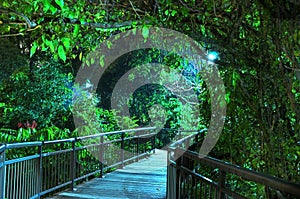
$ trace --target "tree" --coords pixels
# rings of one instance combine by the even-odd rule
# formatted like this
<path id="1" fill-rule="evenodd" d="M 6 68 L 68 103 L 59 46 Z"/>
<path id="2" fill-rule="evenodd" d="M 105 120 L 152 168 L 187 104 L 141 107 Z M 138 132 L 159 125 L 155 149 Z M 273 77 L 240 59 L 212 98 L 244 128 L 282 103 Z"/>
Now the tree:
<path id="1" fill-rule="evenodd" d="M 141 0 L 123 1 L 113 0 L 104 2 L 100 1 L 86 1 L 80 0 L 75 2 L 59 0 L 39 0 L 32 3 L 25 0 L 11 1 L 4 0 L 1 5 L 1 24 L 0 34 L 12 40 L 17 35 L 16 43 L 21 44 L 25 54 L 32 60 L 37 52 L 47 52 L 54 58 L 67 62 L 69 61 L 90 64 L 90 60 L 85 60 L 85 55 L 100 43 L 112 35 L 133 27 L 142 27 L 146 25 L 157 26 L 177 30 L 190 36 L 201 44 L 205 50 L 213 50 L 219 52 L 220 59 L 216 61 L 226 87 L 226 97 L 228 109 L 225 127 L 218 144 L 211 155 L 228 160 L 240 165 L 296 182 L 300 180 L 298 173 L 300 154 L 300 147 L 298 143 L 300 135 L 299 82 L 299 61 L 300 32 L 299 28 L 300 4 L 296 1 L 285 0 L 241 1 L 218 0 L 212 1 L 197 1 Z M 205 107 L 201 109 L 204 113 L 201 120 L 208 127 L 210 118 L 210 106 Z M 209 94 L 205 93 L 201 98 L 204 104 L 209 104 Z M 73 65 L 75 72 L 77 68 Z"/>

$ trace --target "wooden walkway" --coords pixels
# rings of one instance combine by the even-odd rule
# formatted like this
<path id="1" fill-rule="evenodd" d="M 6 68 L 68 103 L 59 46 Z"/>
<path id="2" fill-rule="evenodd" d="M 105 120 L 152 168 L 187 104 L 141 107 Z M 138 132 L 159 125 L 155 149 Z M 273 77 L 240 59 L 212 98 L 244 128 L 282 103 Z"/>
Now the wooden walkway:
<path id="1" fill-rule="evenodd" d="M 156 153 L 147 158 L 126 166 L 122 169 L 119 169 L 111 173 L 106 174 L 103 178 L 96 178 L 92 180 L 79 185 L 75 187 L 75 191 L 70 191 L 62 192 L 55 196 L 51 197 L 51 199 L 140 199 L 166 199 L 166 186 L 167 164 L 167 152 L 162 150 L 157 150 L 156 148 Z"/>

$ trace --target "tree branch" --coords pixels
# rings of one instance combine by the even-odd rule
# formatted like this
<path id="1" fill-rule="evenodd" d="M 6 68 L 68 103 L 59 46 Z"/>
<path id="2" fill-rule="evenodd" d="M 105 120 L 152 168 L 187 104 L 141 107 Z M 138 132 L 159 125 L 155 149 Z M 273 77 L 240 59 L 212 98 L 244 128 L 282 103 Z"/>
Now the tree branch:
<path id="1" fill-rule="evenodd" d="M 25 34 L 23 33 L 14 33 L 16 34 L 12 34 L 0 35 L 0 39 L 2 37 L 9 37 L 18 36 L 22 36 Z"/>
<path id="2" fill-rule="evenodd" d="M 147 21 L 129 21 L 121 22 L 107 23 L 103 23 L 85 22 L 81 22 L 77 19 L 65 19 L 64 22 L 66 23 L 77 24 L 85 26 L 88 26 L 96 28 L 107 29 L 121 28 L 130 27 L 134 24 L 137 25 L 145 24 L 149 24 L 149 22 Z"/>
<path id="3" fill-rule="evenodd" d="M 28 30 L 29 29 L 35 28 L 38 25 L 35 22 L 31 21 L 28 17 L 21 13 L 15 11 L 11 9 L 7 8 L 0 7 L 0 13 L 8 14 L 12 14 L 22 17 L 26 22 Z"/>

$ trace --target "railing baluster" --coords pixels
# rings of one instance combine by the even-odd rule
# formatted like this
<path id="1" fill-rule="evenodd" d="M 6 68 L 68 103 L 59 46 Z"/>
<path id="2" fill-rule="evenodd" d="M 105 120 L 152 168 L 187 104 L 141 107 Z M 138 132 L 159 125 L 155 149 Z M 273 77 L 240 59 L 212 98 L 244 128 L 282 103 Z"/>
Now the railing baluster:
<path id="1" fill-rule="evenodd" d="M 136 134 L 138 135 L 137 142 L 137 147 L 136 151 L 137 149 L 136 153 L 137 151 L 137 156 L 136 161 L 139 161 L 139 144 L 140 140 L 139 133 Z"/>
<path id="2" fill-rule="evenodd" d="M 27 161 L 22 161 L 24 162 L 20 162 L 21 172 L 23 175 L 20 176 L 20 181 L 19 179 L 20 185 L 20 191 L 19 198 L 22 199 L 24 198 L 24 194 L 25 188 L 24 179 L 26 172 L 24 168 L 25 162 Z M 26 195 L 26 192 L 25 193 Z"/>
<path id="3" fill-rule="evenodd" d="M 30 176 L 31 176 L 28 181 L 30 185 L 28 198 L 33 195 L 35 194 L 34 189 L 33 183 L 33 179 L 35 174 L 35 169 L 33 168 L 35 168 L 33 163 L 36 161 L 34 160 L 35 161 L 30 161 L 28 167 L 32 169 L 31 172 Z"/>
<path id="4" fill-rule="evenodd" d="M 71 183 L 71 189 L 73 192 L 75 185 L 75 181 L 76 165 L 76 139 L 77 141 L 76 137 L 73 141 L 72 139 L 72 145 L 71 160 L 71 165 L 70 172 L 71 170 L 70 177 L 72 182 Z"/>
<path id="5" fill-rule="evenodd" d="M 28 174 L 28 178 L 27 182 L 29 185 L 27 198 L 30 198 L 31 195 L 33 195 L 32 188 L 32 180 L 31 182 L 34 172 L 33 174 L 33 170 L 32 161 L 29 161 L 27 167 L 29 171 L 30 168 L 30 173 Z"/>
<path id="6" fill-rule="evenodd" d="M 176 199 L 181 199 L 181 170 L 180 168 L 182 164 L 182 157 L 179 157 L 176 161 Z"/>
<path id="7" fill-rule="evenodd" d="M 0 191 L 1 189 L 1 194 L 0 196 L 3 198 L 5 198 L 5 192 L 6 176 L 6 167 L 5 163 L 6 155 L 6 145 L 2 145 L 0 151 L 1 149 L 1 165 L 0 170 L 1 176 L 0 174 L 1 180 L 1 184 Z"/>
<path id="8" fill-rule="evenodd" d="M 39 159 L 38 166 L 38 186 L 37 184 L 38 190 L 38 198 L 42 197 L 41 196 L 42 186 L 42 180 L 43 182 L 42 175 L 43 170 L 42 166 L 43 168 L 42 161 L 42 148 L 43 144 L 39 145 L 41 146 L 38 146 Z"/>
<path id="9" fill-rule="evenodd" d="M 4 195 L 7 197 L 5 198 L 10 198 L 8 197 L 9 193 L 8 190 L 11 185 L 11 179 L 12 179 L 10 171 L 10 165 L 6 165 L 6 178 L 7 180 L 5 182 L 5 186 L 6 186 L 4 190 Z"/>
<path id="10" fill-rule="evenodd" d="M 125 167 L 124 166 L 124 139 L 125 135 L 124 134 L 126 133 L 122 132 L 121 135 L 121 168 Z"/>
<path id="11" fill-rule="evenodd" d="M 94 166 L 95 158 L 88 155 L 81 160 L 86 161 L 92 161 L 89 167 L 84 168 L 81 173 L 77 177 L 77 156 L 76 158 L 77 149 L 87 153 L 89 148 L 92 155 L 96 154 L 98 149 L 94 150 L 95 146 L 87 145 L 84 147 L 76 147 L 76 139 L 70 139 L 40 142 L 30 142 L 7 144 L 7 148 L 4 149 L 0 147 L 0 155 L 2 158 L 0 161 L 0 198 L 19 199 L 36 197 L 34 198 L 40 198 L 44 195 L 67 185 L 73 189 L 76 181 L 81 180 L 90 176 L 95 175 L 98 169 L 98 165 Z M 93 138 L 100 138 L 100 175 L 102 178 L 104 170 L 105 144 L 104 136 L 120 134 L 122 139 L 114 142 L 113 140 L 109 143 L 121 143 L 121 156 L 119 157 L 112 151 L 108 152 L 113 160 L 121 161 L 115 164 L 123 167 L 127 162 L 131 162 L 135 160 L 135 156 L 127 157 L 125 151 L 127 140 L 138 141 L 130 146 L 131 153 L 136 153 L 136 159 L 139 160 L 141 155 L 147 152 L 149 150 L 144 147 L 152 142 L 152 148 L 155 149 L 155 138 L 141 143 L 147 130 L 152 130 L 155 128 L 144 128 L 142 129 L 132 129 L 116 132 L 112 132 L 88 136 L 81 136 L 78 140 Z M 34 150 L 38 149 L 38 152 L 33 155 L 6 161 L 5 163 L 5 150 L 17 149 L 18 148 L 23 149 L 27 147 L 34 147 Z M 58 148 L 56 151 L 47 151 L 47 153 L 42 153 L 43 150 L 48 149 L 55 149 L 46 147 L 49 145 L 57 145 L 53 147 Z M 132 136 L 125 138 L 126 131 L 132 135 L 134 132 L 143 132 L 143 134 L 137 133 L 137 136 Z M 68 143 L 72 143 L 72 150 L 70 146 Z"/>
<path id="12" fill-rule="evenodd" d="M 13 196 L 12 198 L 17 198 L 18 192 L 18 185 L 17 181 L 18 183 L 19 173 L 17 168 L 18 164 L 16 165 L 14 165 L 14 174 L 16 175 L 14 179 L 14 188 L 16 191 Z M 12 186 L 11 189 L 13 189 Z M 14 190 L 9 190 L 12 191 Z"/>
<path id="13" fill-rule="evenodd" d="M 47 181 L 45 181 L 45 190 L 46 190 L 50 187 L 51 176 L 50 171 L 51 167 L 49 159 L 50 157 L 48 156 L 44 158 L 45 162 L 44 164 L 45 166 L 45 172 L 44 176 L 46 177 L 47 175 L 49 179 L 50 176 L 50 179 Z"/>
<path id="14" fill-rule="evenodd" d="M 99 137 L 101 138 L 100 142 L 101 146 L 100 144 L 100 160 L 101 164 L 100 173 L 100 178 L 103 178 L 104 161 L 104 154 L 105 156 L 104 147 L 104 137 L 103 135 Z"/>
<path id="15" fill-rule="evenodd" d="M 222 188 L 225 188 L 226 176 L 226 172 L 220 169 L 219 174 L 219 176 L 218 189 L 219 187 L 218 192 L 219 192 L 218 195 L 218 199 L 223 199 L 225 198 L 225 194 L 223 193 Z"/>
<path id="16" fill-rule="evenodd" d="M 55 154 L 53 157 L 53 167 L 52 165 L 53 169 L 53 179 L 52 186 L 50 187 L 54 187 L 56 186 L 57 178 L 57 164 L 56 166 L 58 159 L 59 161 L 59 154 Z"/>
<path id="17" fill-rule="evenodd" d="M 153 155 L 155 152 L 155 146 L 156 138 L 156 134 L 155 134 L 152 139 L 152 145 Z M 151 134 L 151 131 L 150 132 Z"/>

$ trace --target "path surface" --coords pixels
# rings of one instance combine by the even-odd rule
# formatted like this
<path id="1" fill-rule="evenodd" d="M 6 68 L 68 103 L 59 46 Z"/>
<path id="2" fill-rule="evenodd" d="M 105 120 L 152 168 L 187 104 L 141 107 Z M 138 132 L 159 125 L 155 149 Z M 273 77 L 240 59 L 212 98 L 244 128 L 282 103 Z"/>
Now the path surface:
<path id="1" fill-rule="evenodd" d="M 162 150 L 156 150 L 156 153 L 147 158 L 126 166 L 122 169 L 117 170 L 104 176 L 104 178 L 96 178 L 92 180 L 79 185 L 75 187 L 77 191 L 73 191 L 62 192 L 55 196 L 47 199 L 140 199 L 165 199 L 166 195 L 167 156 L 167 152 Z"/>

